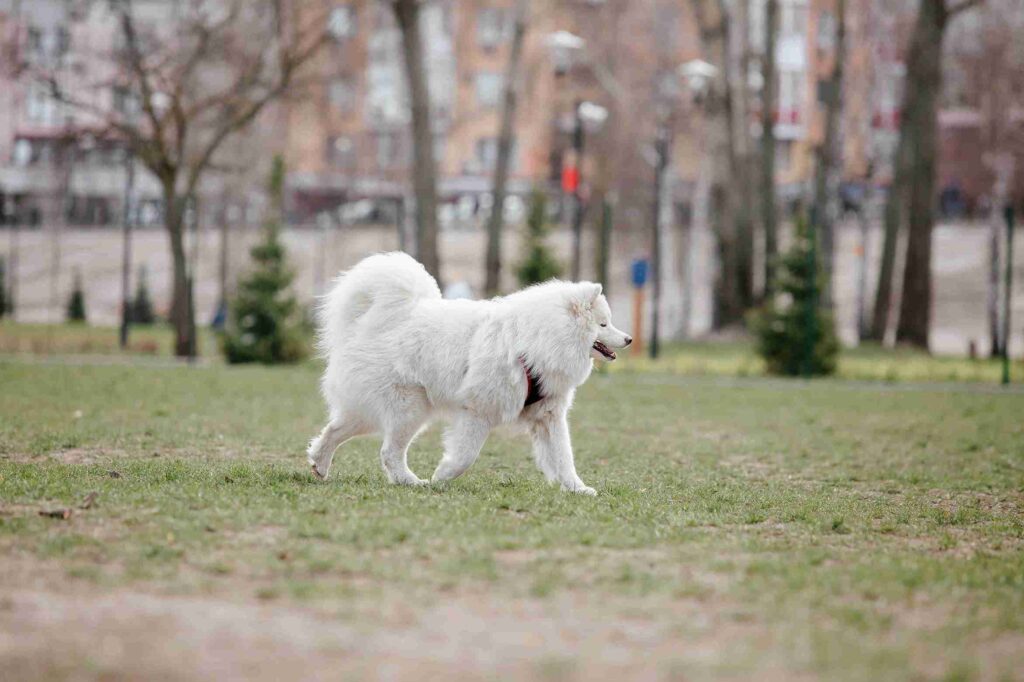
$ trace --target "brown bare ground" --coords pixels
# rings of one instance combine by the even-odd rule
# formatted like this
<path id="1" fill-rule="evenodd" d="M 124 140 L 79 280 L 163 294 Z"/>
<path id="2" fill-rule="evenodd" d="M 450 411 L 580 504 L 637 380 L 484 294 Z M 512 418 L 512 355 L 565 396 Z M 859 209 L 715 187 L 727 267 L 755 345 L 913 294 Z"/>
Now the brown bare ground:
<path id="1" fill-rule="evenodd" d="M 95 594 L 28 589 L 0 592 L 0 660 L 6 661 L 0 679 L 122 680 L 245 679 L 342 679 L 365 678 L 405 680 L 506 678 L 533 679 L 664 679 L 687 671 L 707 669 L 736 656 L 751 655 L 769 643 L 767 630 L 706 602 L 678 601 L 668 614 L 662 605 L 649 617 L 633 602 L 627 613 L 608 603 L 594 604 L 583 595 L 571 594 L 548 600 L 521 599 L 505 600 L 482 594 L 454 595 L 427 608 L 405 603 L 396 595 L 365 620 L 345 621 L 319 609 L 208 598 L 161 596 L 132 591 Z M 763 661 L 764 678 L 793 679 L 793 672 Z"/>

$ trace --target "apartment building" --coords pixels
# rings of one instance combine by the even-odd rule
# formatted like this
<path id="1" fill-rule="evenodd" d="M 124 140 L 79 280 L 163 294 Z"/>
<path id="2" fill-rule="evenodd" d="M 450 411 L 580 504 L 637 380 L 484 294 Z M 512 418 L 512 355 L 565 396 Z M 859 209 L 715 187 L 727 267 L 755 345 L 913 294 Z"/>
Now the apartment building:
<path id="1" fill-rule="evenodd" d="M 54 73 L 66 91 L 101 108 L 123 110 L 136 102 L 124 88 L 90 89 L 82 75 L 100 70 L 107 51 L 112 50 L 117 37 L 116 26 L 102 7 L 82 5 L 61 0 L 0 0 L 0 35 L 4 57 L 0 72 L 0 222 L 27 225 L 60 222 L 76 225 L 103 225 L 118 221 L 123 208 L 128 156 L 124 144 L 100 133 L 96 119 L 83 109 L 67 106 L 56 100 L 38 74 L 43 71 Z M 135 174 L 134 194 L 138 221 L 153 224 L 159 220 L 159 193 L 154 179 L 142 170 Z M 159 0 L 142 0 L 139 10 L 145 20 L 158 21 L 169 19 L 177 5 Z"/>
<path id="2" fill-rule="evenodd" d="M 653 176 L 648 157 L 657 126 L 662 84 L 681 63 L 702 56 L 690 6 L 674 1 L 552 0 L 533 4 L 524 50 L 510 185 L 511 194 L 520 196 L 538 183 L 558 188 L 560 173 L 572 146 L 573 108 L 577 101 L 592 100 L 611 112 L 602 130 L 587 131 L 582 168 L 586 193 L 618 195 L 625 221 L 643 224 Z M 276 104 L 244 142 L 250 156 L 284 154 L 287 164 L 287 205 L 290 221 L 304 222 L 341 204 L 366 199 L 391 220 L 408 194 L 411 152 L 401 36 L 388 5 L 376 0 L 310 0 L 300 5 L 309 16 L 325 16 L 332 39 L 313 66 L 312 85 L 298 97 Z M 81 136 L 71 145 L 68 132 L 88 130 L 88 117 L 58 105 L 25 65 L 56 64 L 72 83 L 77 69 L 116 42 L 116 29 L 102 12 L 73 13 L 78 5 L 62 0 L 0 0 L 0 33 L 4 58 L 0 78 L 0 217 L 7 222 L 40 223 L 66 210 L 70 223 L 101 224 L 117 220 L 123 199 L 125 153 L 114 141 Z M 497 146 L 501 102 L 516 0 L 434 0 L 423 4 L 422 19 L 444 226 L 486 213 Z M 903 50 L 915 3 L 847 0 L 847 29 L 842 137 L 845 179 L 887 181 L 898 127 L 903 75 Z M 813 174 L 816 151 L 824 138 L 824 112 L 818 92 L 835 63 L 836 0 L 780 0 L 780 24 L 776 47 L 778 102 L 773 117 L 777 141 L 777 181 L 786 196 L 804 191 Z M 668 178 L 683 199 L 700 171 L 700 110 L 679 98 L 677 87 L 673 108 L 674 144 Z M 763 50 L 765 0 L 755 0 L 749 5 L 751 67 L 754 71 Z M 557 30 L 576 34 L 584 44 L 569 64 L 560 64 L 548 43 Z M 144 172 L 136 180 L 143 222 L 159 217 L 156 187 Z M 172 0 L 137 0 L 136 7 L 151 21 L 172 21 L 181 4 Z M 96 95 L 115 108 L 133 106 L 131 94 L 113 89 Z M 757 103 L 756 78 L 750 79 L 750 98 Z"/>
<path id="3" fill-rule="evenodd" d="M 308 96 L 289 105 L 285 153 L 290 171 L 288 184 L 293 218 L 301 220 L 333 204 L 354 199 L 399 200 L 406 193 L 411 154 L 401 36 L 388 5 L 370 0 L 310 3 L 309 12 L 328 12 L 333 40 L 315 64 L 318 77 Z M 591 100 L 619 112 L 631 122 L 647 117 L 651 76 L 636 59 L 656 45 L 631 28 L 651 32 L 659 6 L 672 6 L 669 2 L 634 4 L 571 0 L 534 3 L 523 51 L 510 178 L 510 193 L 521 195 L 540 182 L 557 186 L 563 156 L 571 145 L 572 113 L 576 101 Z M 472 213 L 488 205 L 497 150 L 501 107 L 515 16 L 515 0 L 438 0 L 423 4 L 422 20 L 442 206 L 442 222 Z M 583 160 L 584 177 L 600 174 L 604 138 L 620 136 L 632 128 L 612 119 L 607 130 L 592 132 L 592 150 Z M 579 36 L 582 46 L 571 65 L 560 65 L 550 46 L 550 37 L 559 30 Z M 608 37 L 616 28 L 623 31 L 619 69 L 612 67 Z M 681 26 L 678 32 L 691 38 L 670 64 L 698 54 L 694 34 Z M 688 19 L 686 12 L 674 11 L 676 22 Z"/>

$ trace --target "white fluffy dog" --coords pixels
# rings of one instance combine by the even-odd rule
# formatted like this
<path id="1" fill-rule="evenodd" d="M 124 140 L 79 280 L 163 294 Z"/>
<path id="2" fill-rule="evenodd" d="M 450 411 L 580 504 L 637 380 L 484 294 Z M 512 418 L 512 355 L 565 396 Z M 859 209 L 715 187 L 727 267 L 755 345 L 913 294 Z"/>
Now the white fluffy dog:
<path id="1" fill-rule="evenodd" d="M 452 421 L 444 437 L 444 454 L 431 479 L 435 482 L 449 481 L 465 472 L 477 458 L 490 431 L 500 424 L 524 425 L 533 437 L 535 463 L 548 480 L 568 491 L 595 494 L 576 474 L 567 417 L 577 387 L 586 380 L 592 369 L 592 357 L 615 360 L 614 348 L 626 347 L 632 339 L 611 324 L 609 307 L 599 284 L 553 281 L 487 301 L 443 300 L 436 282 L 417 261 L 402 252 L 370 256 L 339 277 L 320 310 L 319 346 L 328 361 L 321 388 L 329 408 L 329 422 L 308 447 L 308 460 L 315 475 L 326 479 L 335 449 L 351 437 L 374 433 L 384 434 L 379 457 L 391 483 L 414 485 L 426 484 L 407 467 L 407 449 L 417 434 L 434 416 L 445 415 Z"/>

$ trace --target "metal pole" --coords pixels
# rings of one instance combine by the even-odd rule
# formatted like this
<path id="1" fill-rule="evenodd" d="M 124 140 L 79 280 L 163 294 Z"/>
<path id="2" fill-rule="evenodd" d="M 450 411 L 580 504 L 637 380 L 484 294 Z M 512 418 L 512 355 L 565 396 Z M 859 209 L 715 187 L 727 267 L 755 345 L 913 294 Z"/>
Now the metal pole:
<path id="1" fill-rule="evenodd" d="M 599 239 L 597 266 L 597 280 L 602 284 L 605 297 L 610 296 L 609 277 L 609 266 L 611 235 L 613 224 L 613 210 L 612 203 L 606 195 L 602 203 L 602 215 Z"/>
<path id="2" fill-rule="evenodd" d="M 124 194 L 122 221 L 123 244 L 122 257 L 122 275 L 121 279 L 122 291 L 122 305 L 119 344 L 121 349 L 126 350 L 128 343 L 129 327 L 131 319 L 131 303 L 130 280 L 132 253 L 132 207 L 134 184 L 134 158 L 129 150 L 126 155 L 125 164 L 126 179 Z"/>
<path id="3" fill-rule="evenodd" d="M 574 212 L 572 230 L 573 247 L 572 256 L 572 281 L 578 281 L 580 277 L 581 257 L 582 222 L 583 216 L 583 201 L 581 192 L 583 175 L 584 131 L 583 121 L 580 110 L 582 104 L 577 100 L 574 111 L 574 122 L 573 145 L 575 153 L 576 172 L 575 185 L 573 189 L 574 207 Z"/>
<path id="4" fill-rule="evenodd" d="M 194 362 L 198 354 L 197 326 L 195 319 L 195 289 L 199 252 L 199 217 L 200 205 L 195 195 L 188 198 L 186 206 L 191 208 L 191 212 L 186 209 L 186 215 L 190 215 L 191 223 L 192 240 L 187 279 L 187 304 L 186 313 L 189 325 L 189 339 L 188 358 L 190 362 Z"/>
<path id="5" fill-rule="evenodd" d="M 1010 382 L 1010 371 L 1009 354 L 1011 321 L 1012 299 L 1013 249 L 1014 221 L 1014 207 L 1007 205 L 1004 210 L 1007 234 L 1006 239 L 1005 288 L 1002 341 L 1002 384 L 1007 386 Z"/>
<path id="6" fill-rule="evenodd" d="M 657 155 L 657 159 L 655 171 L 655 195 L 652 228 L 651 260 L 652 274 L 652 304 L 651 333 L 649 347 L 649 355 L 651 359 L 657 359 L 659 352 L 659 333 L 661 290 L 661 216 L 662 210 L 665 172 L 668 162 L 668 128 L 663 122 L 659 127 L 655 144 Z"/>
<path id="7" fill-rule="evenodd" d="M 10 319 L 14 322 L 17 309 L 18 280 L 20 240 L 20 228 L 22 216 L 20 212 L 15 209 L 14 216 L 14 222 L 12 226 L 10 252 L 8 272 L 9 282 L 9 294 L 7 303 Z"/>
<path id="8" fill-rule="evenodd" d="M 221 329 L 225 325 L 227 317 L 228 283 L 230 264 L 229 260 L 230 236 L 229 229 L 230 213 L 233 209 L 233 203 L 225 199 L 222 193 L 218 216 L 220 237 L 219 250 L 219 267 L 218 278 L 219 292 L 214 325 Z"/>

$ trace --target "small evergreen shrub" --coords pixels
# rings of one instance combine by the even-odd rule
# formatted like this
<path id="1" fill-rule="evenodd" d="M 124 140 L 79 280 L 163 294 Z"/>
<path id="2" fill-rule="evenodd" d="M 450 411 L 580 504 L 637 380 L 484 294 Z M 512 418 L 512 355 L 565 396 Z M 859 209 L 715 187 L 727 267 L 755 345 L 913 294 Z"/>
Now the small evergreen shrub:
<path id="1" fill-rule="evenodd" d="M 147 270 L 145 266 L 140 266 L 138 273 L 137 284 L 135 295 L 130 304 L 129 320 L 134 324 L 143 325 L 151 325 L 156 321 L 156 317 L 152 302 L 148 291 Z"/>
<path id="2" fill-rule="evenodd" d="M 73 284 L 73 289 L 69 299 L 66 311 L 66 318 L 68 322 L 87 322 L 84 292 L 83 291 L 81 272 L 75 269 Z"/>
<path id="3" fill-rule="evenodd" d="M 545 281 L 560 276 L 562 268 L 545 242 L 548 233 L 546 196 L 541 191 L 535 190 L 531 196 L 530 209 L 527 221 L 527 232 L 523 247 L 522 259 L 517 268 L 517 274 L 521 287 Z"/>
<path id="4" fill-rule="evenodd" d="M 239 282 L 236 294 L 231 302 L 228 324 L 222 339 L 223 347 L 227 360 L 232 363 L 244 363 L 257 362 L 267 364 L 295 362 L 306 356 L 306 344 L 302 329 L 302 312 L 290 288 L 295 273 L 287 266 L 285 249 L 279 238 L 279 210 L 283 186 L 283 163 L 276 157 L 271 179 L 272 217 L 266 224 L 262 241 L 255 245 L 250 252 L 255 267 Z"/>
<path id="5" fill-rule="evenodd" d="M 814 234 L 809 229 L 806 218 L 798 218 L 796 238 L 792 247 L 779 261 L 776 273 L 776 292 L 755 317 L 754 326 L 757 338 L 757 350 L 765 362 L 768 372 L 776 375 L 795 376 L 826 375 L 834 373 L 837 361 L 838 345 L 832 315 L 820 302 L 822 288 Z"/>

